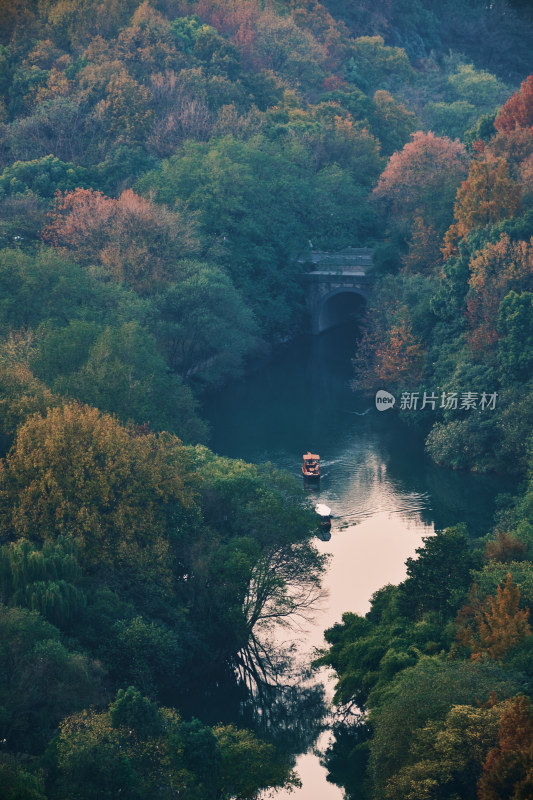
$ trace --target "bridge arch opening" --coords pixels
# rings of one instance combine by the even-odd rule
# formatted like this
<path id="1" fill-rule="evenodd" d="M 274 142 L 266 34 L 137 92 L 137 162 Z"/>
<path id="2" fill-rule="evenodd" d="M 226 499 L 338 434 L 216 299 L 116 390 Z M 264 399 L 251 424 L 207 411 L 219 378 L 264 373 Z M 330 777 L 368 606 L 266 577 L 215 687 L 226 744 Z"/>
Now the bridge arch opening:
<path id="1" fill-rule="evenodd" d="M 332 291 L 322 299 L 316 313 L 313 322 L 313 333 L 319 334 L 329 329 L 353 320 L 358 321 L 364 312 L 366 305 L 366 298 L 360 291 L 353 289 L 343 288 Z"/>

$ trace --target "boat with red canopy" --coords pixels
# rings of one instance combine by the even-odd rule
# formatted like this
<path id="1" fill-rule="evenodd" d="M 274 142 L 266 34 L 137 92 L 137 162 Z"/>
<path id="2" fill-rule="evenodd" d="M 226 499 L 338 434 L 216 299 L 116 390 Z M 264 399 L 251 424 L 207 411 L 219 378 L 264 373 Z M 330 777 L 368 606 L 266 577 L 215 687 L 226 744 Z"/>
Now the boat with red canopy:
<path id="1" fill-rule="evenodd" d="M 311 479 L 320 479 L 320 456 L 317 454 L 313 454 L 308 451 L 303 457 L 302 471 L 304 478 Z"/>

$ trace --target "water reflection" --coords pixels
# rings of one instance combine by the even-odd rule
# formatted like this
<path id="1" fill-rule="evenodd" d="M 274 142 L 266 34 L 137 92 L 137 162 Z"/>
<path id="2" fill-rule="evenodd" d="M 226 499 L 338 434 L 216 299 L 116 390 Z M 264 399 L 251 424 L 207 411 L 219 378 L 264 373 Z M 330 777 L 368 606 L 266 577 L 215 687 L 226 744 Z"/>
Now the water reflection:
<path id="1" fill-rule="evenodd" d="M 207 401 L 205 411 L 213 427 L 212 448 L 218 453 L 255 462 L 270 461 L 300 477 L 301 454 L 309 450 L 321 454 L 322 477 L 318 486 L 307 486 L 314 500 L 330 506 L 333 515 L 331 537 L 328 541 L 315 540 L 317 548 L 331 557 L 324 583 L 329 596 L 306 631 L 292 631 L 293 650 L 302 663 L 311 663 L 314 648 L 323 647 L 323 631 L 340 619 L 343 611 L 367 612 L 372 593 L 387 583 L 399 583 L 405 576 L 405 561 L 432 531 L 465 521 L 472 536 L 483 535 L 490 527 L 497 492 L 513 491 L 514 482 L 496 477 L 449 472 L 438 468 L 425 456 L 419 431 L 402 423 L 394 412 L 384 414 L 369 406 L 368 399 L 350 391 L 352 374 L 350 360 L 356 346 L 355 332 L 336 328 L 324 335 L 292 343 L 284 347 L 270 364 L 245 380 L 232 385 Z M 321 716 L 320 688 L 316 676 L 314 684 L 297 683 L 294 696 L 282 693 L 249 716 L 255 725 L 267 719 L 266 731 L 269 737 L 288 737 L 284 744 L 291 753 L 301 752 L 296 764 L 304 788 L 291 794 L 278 793 L 277 797 L 295 800 L 323 800 L 343 797 L 340 789 L 326 782 L 326 772 L 310 747 L 328 718 Z M 326 699 L 331 699 L 332 686 L 327 674 L 323 674 Z M 324 749 L 328 744 L 321 739 L 319 743 Z"/>

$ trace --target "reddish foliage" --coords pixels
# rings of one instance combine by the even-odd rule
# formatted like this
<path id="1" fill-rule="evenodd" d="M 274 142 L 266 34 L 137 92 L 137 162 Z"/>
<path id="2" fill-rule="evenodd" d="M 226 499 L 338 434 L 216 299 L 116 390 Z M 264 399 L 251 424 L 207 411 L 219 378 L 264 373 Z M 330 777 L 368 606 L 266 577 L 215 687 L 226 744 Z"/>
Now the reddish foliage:
<path id="1" fill-rule="evenodd" d="M 517 128 L 527 128 L 531 129 L 533 125 L 533 75 L 529 75 L 527 79 L 522 83 L 520 89 L 514 94 L 509 99 L 502 107 L 496 119 L 494 124 L 497 130 L 501 132 L 508 133 Z"/>
<path id="2" fill-rule="evenodd" d="M 73 251 L 77 259 L 86 264 L 101 263 L 115 280 L 126 282 L 140 294 L 144 294 L 173 280 L 178 260 L 194 252 L 196 247 L 190 223 L 179 215 L 138 196 L 130 189 L 123 192 L 118 199 L 108 197 L 99 192 L 80 188 L 64 195 L 58 194 L 55 207 L 50 215 L 50 223 L 43 233 L 43 239 L 57 247 L 63 247 Z"/>
<path id="3" fill-rule="evenodd" d="M 498 745 L 490 751 L 483 767 L 483 773 L 478 783 L 478 800 L 523 800 L 533 797 L 533 715 L 529 698 L 522 695 L 515 698 L 510 708 L 502 717 L 499 728 Z"/>
<path id="4" fill-rule="evenodd" d="M 533 246 L 523 241 L 512 242 L 507 234 L 503 234 L 497 243 L 488 245 L 474 256 L 470 263 L 470 292 L 467 299 L 467 340 L 471 348 L 485 357 L 491 348 L 497 341 L 496 325 L 500 303 L 504 296 L 512 289 L 516 291 L 529 291 L 533 286 Z"/>
<path id="5" fill-rule="evenodd" d="M 511 574 L 508 573 L 505 584 L 497 587 L 496 596 L 490 596 L 481 602 L 477 585 L 472 586 L 466 605 L 459 611 L 456 622 L 456 643 L 470 652 L 473 660 L 477 659 L 484 654 L 495 660 L 501 660 L 510 649 L 530 635 L 531 631 L 528 620 L 529 616 L 529 608 L 519 609 L 520 591 L 517 585 L 513 583 Z"/>
<path id="6" fill-rule="evenodd" d="M 429 225 L 425 225 L 423 219 L 416 217 L 413 222 L 408 253 L 402 257 L 402 262 L 405 269 L 411 272 L 423 271 L 430 272 L 441 262 L 441 250 L 440 246 L 441 242 L 433 226 Z"/>
<path id="7" fill-rule="evenodd" d="M 508 534 L 509 533 L 501 532 L 495 538 L 487 543 L 485 550 L 485 557 L 489 560 L 505 563 L 515 561 L 520 561 L 525 557 L 526 547 L 524 543 L 519 541 Z"/>
<path id="8" fill-rule="evenodd" d="M 381 382 L 389 385 L 401 383 L 403 381 L 416 384 L 420 378 L 423 360 L 422 345 L 414 336 L 409 322 L 401 321 L 392 326 L 386 335 L 383 341 L 379 343 L 375 350 L 376 368 L 376 373 Z"/>
<path id="9" fill-rule="evenodd" d="M 323 83 L 323 87 L 326 91 L 330 91 L 340 89 L 348 89 L 349 87 L 347 83 L 342 78 L 337 75 L 330 75 L 324 79 Z"/>
<path id="10" fill-rule="evenodd" d="M 495 223 L 513 215 L 518 207 L 521 188 L 509 175 L 508 165 L 505 159 L 475 161 L 471 164 L 468 177 L 461 185 L 457 192 L 457 196 L 454 208 L 455 222 L 446 233 L 445 240 L 444 255 L 448 257 L 456 253 L 458 240 L 475 228 Z"/>
<path id="11" fill-rule="evenodd" d="M 467 160 L 465 148 L 462 144 L 444 137 L 437 137 L 432 133 L 416 132 L 402 150 L 393 154 L 373 193 L 374 198 L 387 206 L 395 218 L 404 219 L 409 222 L 416 216 L 422 218 L 425 224 L 432 225 L 438 230 L 446 227 L 449 221 L 449 209 L 461 180 L 465 177 L 467 170 Z"/>

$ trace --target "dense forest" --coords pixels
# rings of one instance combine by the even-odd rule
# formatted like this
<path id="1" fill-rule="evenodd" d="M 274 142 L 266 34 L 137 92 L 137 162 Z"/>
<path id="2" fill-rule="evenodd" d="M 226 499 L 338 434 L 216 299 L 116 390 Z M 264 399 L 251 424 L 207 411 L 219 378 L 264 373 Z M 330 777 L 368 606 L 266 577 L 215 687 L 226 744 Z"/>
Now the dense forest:
<path id="1" fill-rule="evenodd" d="M 532 640 L 528 613 L 533 600 L 533 100 L 533 13 L 528 2 L 434 0 L 1 0 L 0 10 L 0 795 L 10 800 L 103 800 L 117 798 L 253 799 L 262 788 L 298 785 L 290 746 L 281 746 L 270 729 L 199 719 L 194 699 L 222 680 L 228 687 L 265 686 L 279 665 L 267 642 L 269 628 L 307 611 L 319 595 L 325 560 L 313 544 L 315 521 L 296 482 L 281 472 L 212 454 L 201 399 L 308 325 L 300 275 L 310 248 L 372 247 L 376 284 L 360 342 L 353 344 L 356 386 L 438 396 L 437 408 L 399 411 L 408 423 L 422 429 L 431 458 L 445 467 L 515 473 L 523 482 L 521 496 L 502 498 L 493 532 L 473 544 L 461 526 L 434 535 L 407 565 L 407 580 L 376 592 L 366 617 L 348 613 L 326 634 L 330 648 L 317 658 L 338 674 L 336 738 L 326 757 L 330 777 L 353 798 L 444 800 L 527 798 L 533 793 Z M 465 392 L 477 395 L 469 413 L 445 399 Z M 478 404 L 483 393 L 498 397 L 493 409 Z"/>

